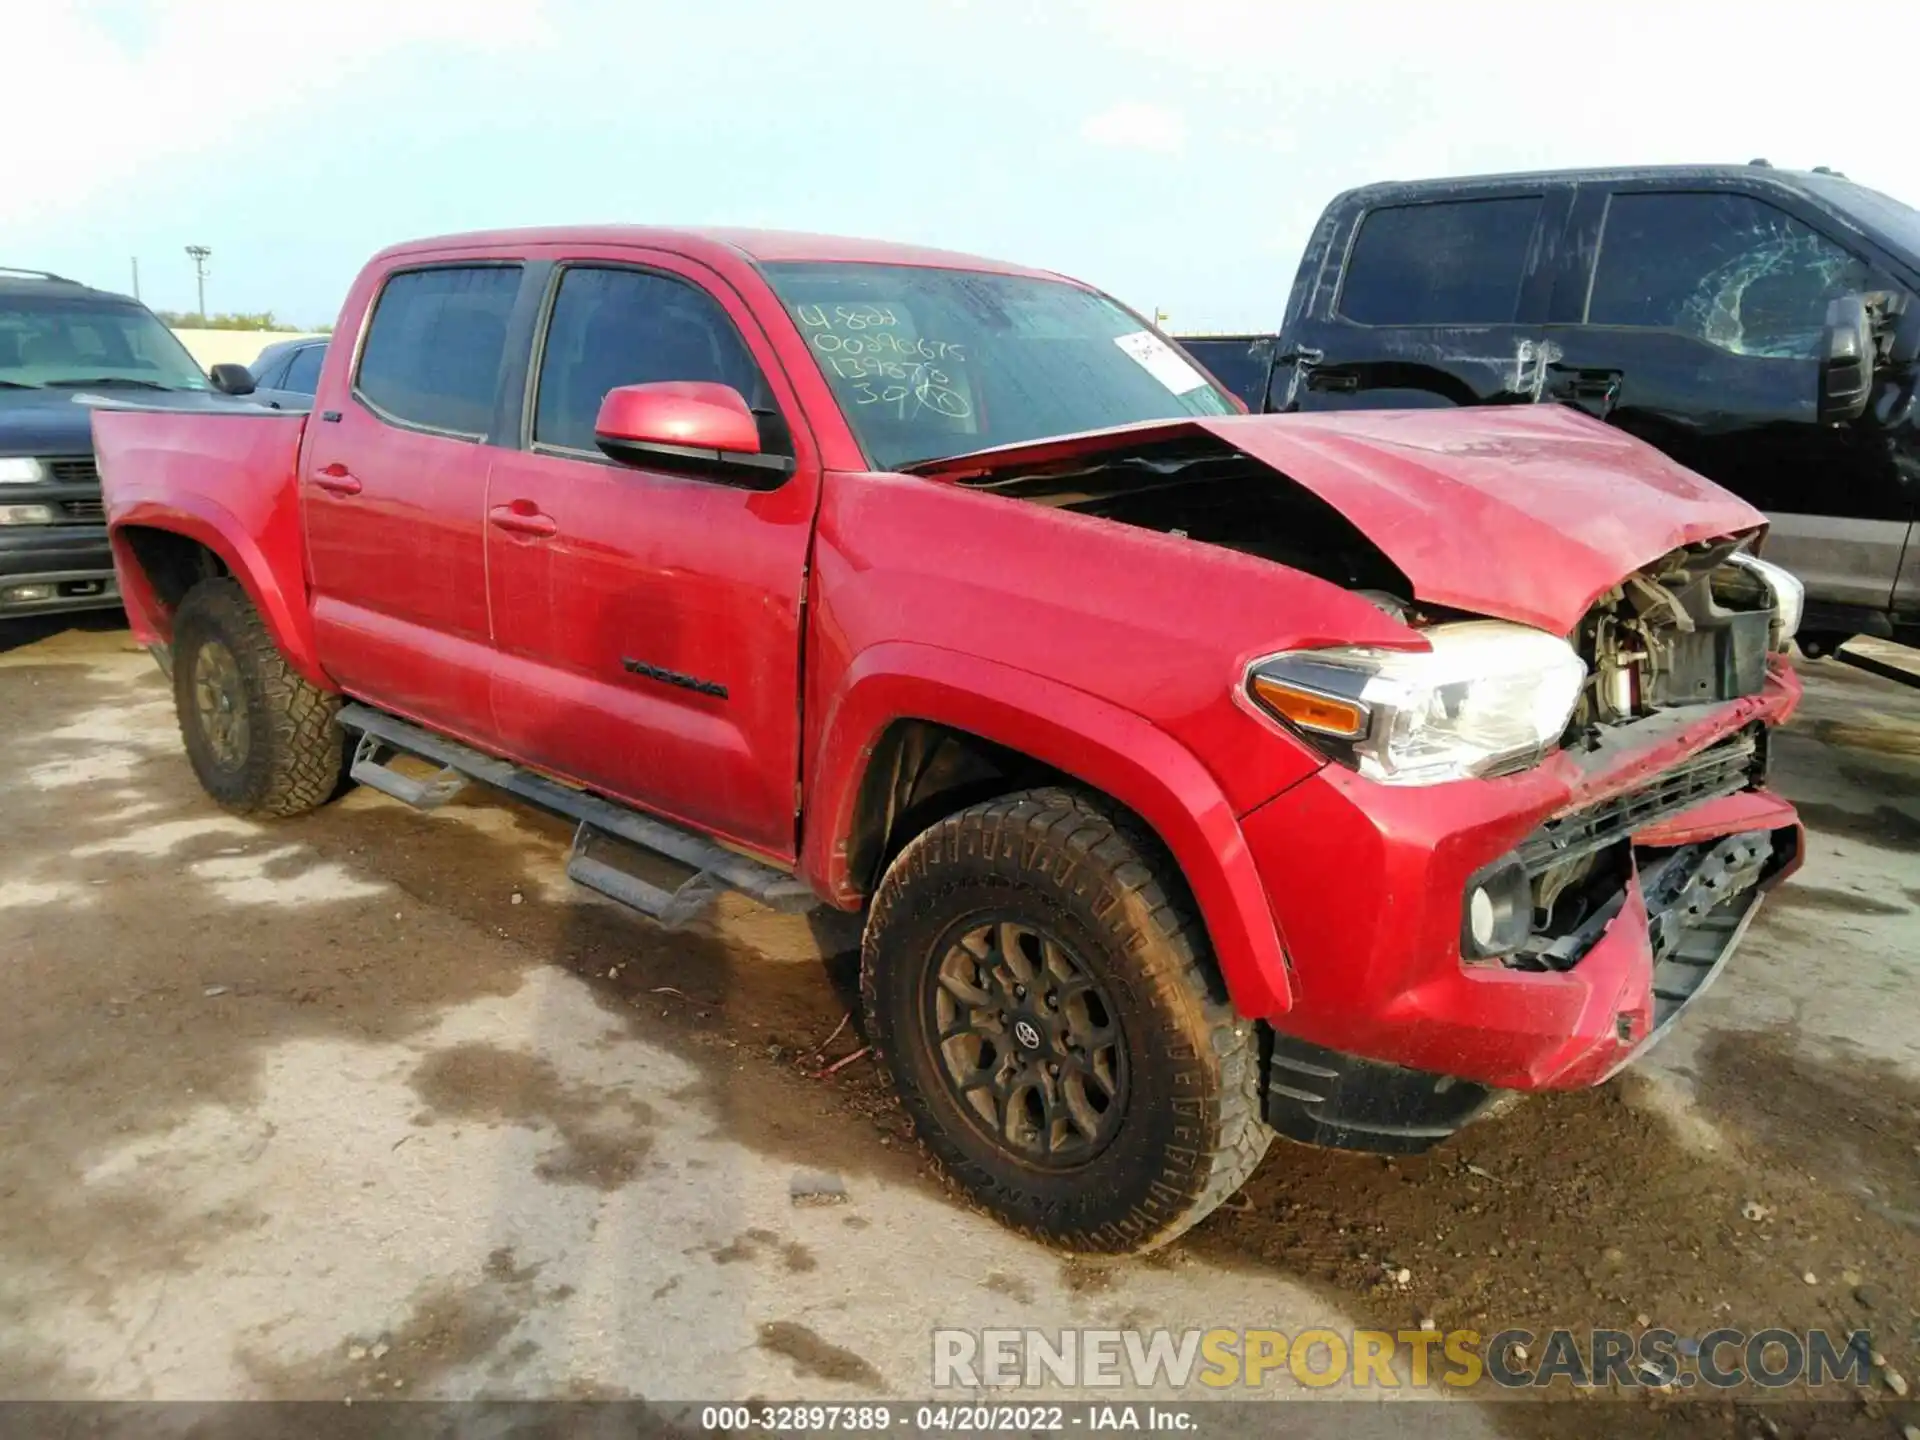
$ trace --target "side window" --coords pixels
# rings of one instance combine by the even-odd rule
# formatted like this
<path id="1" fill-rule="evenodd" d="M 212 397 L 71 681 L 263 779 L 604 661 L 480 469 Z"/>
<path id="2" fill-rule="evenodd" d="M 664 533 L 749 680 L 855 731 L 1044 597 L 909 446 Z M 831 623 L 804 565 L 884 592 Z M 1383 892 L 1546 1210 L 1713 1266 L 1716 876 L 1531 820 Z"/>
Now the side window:
<path id="1" fill-rule="evenodd" d="M 1350 252 L 1338 307 L 1339 315 L 1360 324 L 1383 326 L 1503 324 L 1514 321 L 1529 250 L 1543 202 L 1538 195 L 1468 201 L 1425 203 L 1376 209 L 1365 216 Z"/>
<path id="2" fill-rule="evenodd" d="M 1274 342 L 1271 336 L 1251 340 L 1240 338 L 1182 338 L 1177 342 L 1255 413 L 1264 410 Z"/>
<path id="3" fill-rule="evenodd" d="M 1815 358 L 1829 300 L 1873 288 L 1868 266 L 1835 243 L 1768 203 L 1734 193 L 1640 193 L 1614 195 L 1609 204 L 1585 319 L 1588 324 L 1675 329 L 1737 355 Z"/>
<path id="4" fill-rule="evenodd" d="M 288 366 L 285 377 L 279 388 L 308 395 L 314 395 L 326 349 L 324 345 L 313 345 L 298 348 Z"/>
<path id="5" fill-rule="evenodd" d="M 249 371 L 260 389 L 281 389 L 279 382 L 288 359 L 286 351 L 275 351 L 271 353 L 264 352 L 248 365 Z"/>
<path id="6" fill-rule="evenodd" d="M 519 266 L 490 265 L 439 268 L 397 273 L 388 280 L 377 301 L 359 362 L 355 391 L 374 408 L 393 420 L 478 439 L 485 435 L 492 420 L 497 378 L 505 343 L 507 320 L 521 279 Z"/>
<path id="7" fill-rule="evenodd" d="M 667 381 L 713 381 L 734 387 L 756 411 L 773 408 L 761 374 L 731 320 L 713 298 L 690 283 L 657 274 L 631 270 L 577 266 L 565 270 L 550 317 L 540 363 L 533 433 L 534 443 L 595 452 L 595 423 L 606 392 L 621 385 Z"/>

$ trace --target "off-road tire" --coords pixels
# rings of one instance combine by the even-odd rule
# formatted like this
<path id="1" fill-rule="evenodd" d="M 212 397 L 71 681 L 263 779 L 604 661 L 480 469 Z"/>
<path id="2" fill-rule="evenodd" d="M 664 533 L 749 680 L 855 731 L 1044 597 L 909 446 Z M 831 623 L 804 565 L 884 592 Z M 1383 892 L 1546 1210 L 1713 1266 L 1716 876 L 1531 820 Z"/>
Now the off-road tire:
<path id="1" fill-rule="evenodd" d="M 170 668 L 177 713 L 188 757 L 201 786 L 223 807 L 238 814 L 271 817 L 297 816 L 326 802 L 339 792 L 346 767 L 345 735 L 335 722 L 341 697 L 312 685 L 289 665 L 242 586 L 229 577 L 200 580 L 186 595 L 175 616 Z M 238 764 L 223 764 L 208 734 L 195 699 L 196 662 L 203 646 L 223 645 L 233 658 L 245 711 L 248 744 Z"/>
<path id="2" fill-rule="evenodd" d="M 1019 792 L 957 812 L 914 838 L 889 867 L 873 900 L 863 940 L 861 990 L 869 1040 L 944 1177 L 979 1207 L 1041 1243 L 1075 1254 L 1126 1254 L 1153 1250 L 1185 1232 L 1242 1186 L 1267 1150 L 1272 1134 L 1260 1117 L 1257 1030 L 1233 1011 L 1214 967 L 1207 938 L 1184 882 L 1156 838 L 1135 820 L 1076 790 L 1048 788 Z M 1069 945 L 1109 996 L 1124 1039 L 1128 1079 L 1124 1112 L 1111 1142 L 1084 1163 L 1066 1171 L 1032 1165 L 965 1113 L 942 1064 L 925 997 L 956 929 L 984 915 L 1009 915 L 1045 928 Z"/>

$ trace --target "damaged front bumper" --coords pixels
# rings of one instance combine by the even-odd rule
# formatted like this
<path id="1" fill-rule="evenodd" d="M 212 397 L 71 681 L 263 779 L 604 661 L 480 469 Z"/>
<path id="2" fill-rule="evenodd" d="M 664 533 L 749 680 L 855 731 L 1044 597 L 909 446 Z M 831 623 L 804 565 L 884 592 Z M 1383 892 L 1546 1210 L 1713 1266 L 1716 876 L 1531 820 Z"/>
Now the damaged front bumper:
<path id="1" fill-rule="evenodd" d="M 1399 1151 L 1426 1149 L 1481 1112 L 1498 1091 L 1588 1087 L 1639 1057 L 1724 967 L 1767 890 L 1799 866 L 1805 842 L 1793 808 L 1764 788 L 1765 728 L 1784 719 L 1798 699 L 1798 678 L 1778 664 L 1760 694 L 1720 705 L 1693 707 L 1628 730 L 1610 753 L 1559 756 L 1529 774 L 1411 791 L 1375 786 L 1332 768 L 1255 811 L 1242 824 L 1268 887 L 1295 972 L 1298 1002 L 1269 1041 L 1267 1119 L 1284 1133 L 1316 1143 Z M 1475 876 L 1502 862 L 1525 865 L 1536 898 L 1576 871 L 1584 894 L 1548 906 L 1549 917 L 1515 953 L 1485 960 L 1462 956 L 1462 898 Z"/>

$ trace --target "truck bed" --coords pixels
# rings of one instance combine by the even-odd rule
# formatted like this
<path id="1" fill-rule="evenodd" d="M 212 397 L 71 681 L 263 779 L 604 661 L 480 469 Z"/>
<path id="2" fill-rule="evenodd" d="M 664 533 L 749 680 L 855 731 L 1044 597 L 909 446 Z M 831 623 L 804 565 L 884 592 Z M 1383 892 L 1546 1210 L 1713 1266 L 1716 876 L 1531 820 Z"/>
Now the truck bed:
<path id="1" fill-rule="evenodd" d="M 187 537 L 213 552 L 229 571 L 249 583 L 250 592 L 295 664 L 314 679 L 307 603 L 296 465 L 307 415 L 266 410 L 166 411 L 129 407 L 97 408 L 93 417 L 94 442 L 117 571 L 133 632 L 144 644 L 166 644 L 171 638 L 170 597 L 133 558 L 133 546 L 153 542 L 147 536 Z M 297 593 L 264 593 L 262 584 L 300 588 Z"/>
<path id="2" fill-rule="evenodd" d="M 307 416 L 297 412 L 229 410 L 191 411 L 104 407 L 94 410 L 93 429 L 102 489 L 111 520 L 144 502 L 162 497 L 169 504 L 197 496 L 235 515 L 252 506 L 263 490 L 285 490 L 292 500 L 296 459 Z"/>

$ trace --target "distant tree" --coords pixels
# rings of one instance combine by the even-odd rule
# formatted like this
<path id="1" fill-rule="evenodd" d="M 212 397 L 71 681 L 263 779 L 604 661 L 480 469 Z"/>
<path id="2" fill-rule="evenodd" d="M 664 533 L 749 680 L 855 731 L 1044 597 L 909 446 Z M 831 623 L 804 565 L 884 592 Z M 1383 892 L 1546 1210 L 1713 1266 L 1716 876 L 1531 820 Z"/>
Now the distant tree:
<path id="1" fill-rule="evenodd" d="M 229 331 L 273 331 L 285 328 L 272 311 L 253 313 L 226 313 L 204 316 L 191 312 L 177 312 L 161 310 L 154 313 L 169 327 L 179 329 L 205 329 Z"/>

